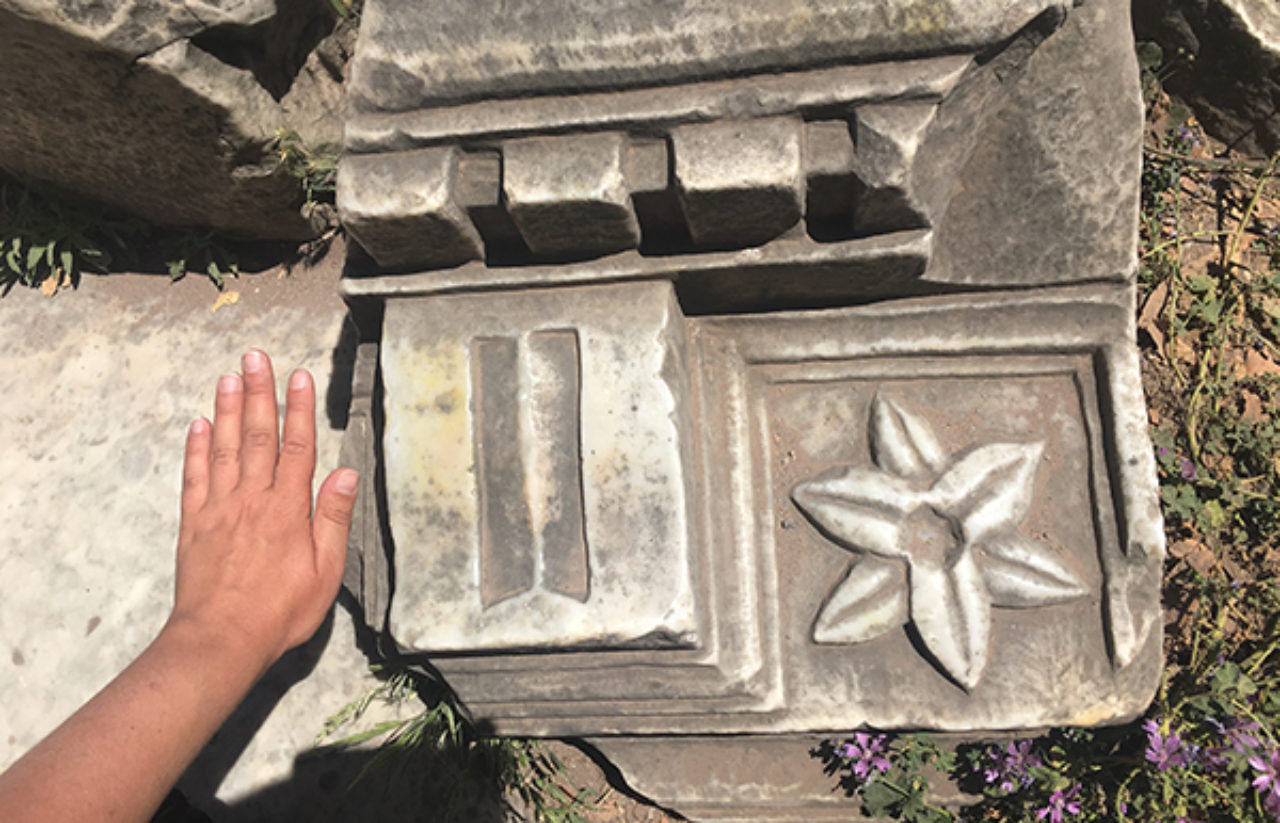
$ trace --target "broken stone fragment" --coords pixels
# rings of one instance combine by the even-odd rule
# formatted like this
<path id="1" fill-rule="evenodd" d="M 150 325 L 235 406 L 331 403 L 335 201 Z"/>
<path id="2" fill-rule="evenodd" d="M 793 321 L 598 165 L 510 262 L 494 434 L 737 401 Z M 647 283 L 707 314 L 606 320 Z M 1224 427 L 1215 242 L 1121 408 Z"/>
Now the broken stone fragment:
<path id="1" fill-rule="evenodd" d="M 297 181 L 276 173 L 276 161 L 266 146 L 280 129 L 294 130 L 312 149 L 339 139 L 345 49 L 330 40 L 326 67 L 310 59 L 314 48 L 334 31 L 335 17 L 322 3 L 278 3 L 271 0 L 89 3 L 0 0 L 0 111 L 0 170 L 21 179 L 37 180 L 128 211 L 158 225 L 198 225 L 252 238 L 303 239 L 317 231 L 300 215 L 301 194 Z"/>

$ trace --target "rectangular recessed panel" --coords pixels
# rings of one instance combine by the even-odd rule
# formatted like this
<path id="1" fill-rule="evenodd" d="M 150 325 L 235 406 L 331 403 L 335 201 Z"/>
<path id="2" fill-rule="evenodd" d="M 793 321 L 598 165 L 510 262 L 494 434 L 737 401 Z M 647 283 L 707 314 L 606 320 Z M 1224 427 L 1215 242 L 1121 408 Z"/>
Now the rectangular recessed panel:
<path id="1" fill-rule="evenodd" d="M 585 602 L 589 594 L 589 562 L 584 527 L 580 449 L 580 372 L 578 338 L 573 330 L 533 331 L 528 338 L 527 354 L 531 379 L 529 410 L 530 426 L 525 447 L 535 458 L 530 463 L 530 502 L 541 525 L 538 532 L 542 563 L 541 578 L 545 589 Z"/>
<path id="2" fill-rule="evenodd" d="M 486 608 L 533 588 L 536 574 L 533 535 L 525 500 L 521 495 L 495 493 L 501 489 L 523 486 L 524 470 L 520 452 L 518 408 L 510 401 L 509 388 L 518 382 L 517 341 L 512 338 L 482 338 L 472 341 L 472 384 L 475 401 L 476 436 L 475 447 L 479 483 L 481 599 Z"/>

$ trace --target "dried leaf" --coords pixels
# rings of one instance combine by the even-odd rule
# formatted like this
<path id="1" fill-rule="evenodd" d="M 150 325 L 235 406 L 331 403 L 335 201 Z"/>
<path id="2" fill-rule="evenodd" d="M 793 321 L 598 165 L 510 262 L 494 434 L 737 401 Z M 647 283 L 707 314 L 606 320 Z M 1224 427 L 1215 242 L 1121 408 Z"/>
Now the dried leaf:
<path id="1" fill-rule="evenodd" d="M 824 604 L 815 623 L 813 636 L 816 643 L 849 644 L 868 641 L 904 624 L 909 620 L 908 603 L 905 571 L 899 564 L 871 557 L 864 557 L 853 564 L 844 580 L 833 590 Z"/>
<path id="2" fill-rule="evenodd" d="M 1280 374 L 1280 366 L 1256 350 L 1251 349 L 1246 352 L 1245 359 L 1245 374 L 1249 377 L 1254 377 L 1263 374 Z"/>
<path id="3" fill-rule="evenodd" d="M 1212 551 L 1199 541 L 1191 539 L 1182 539 L 1169 546 L 1169 553 L 1174 557 L 1184 561 L 1202 576 L 1209 576 L 1217 565 L 1217 560 Z"/>
<path id="4" fill-rule="evenodd" d="M 225 306 L 232 305 L 238 302 L 241 294 L 237 291 L 228 291 L 220 294 L 211 307 L 209 312 L 214 313 Z"/>
<path id="5" fill-rule="evenodd" d="M 1158 351 L 1162 354 L 1166 354 L 1166 337 L 1161 322 L 1163 310 L 1167 301 L 1169 290 L 1169 280 L 1162 280 L 1151 292 L 1144 303 L 1138 321 L 1138 327 L 1150 336 Z"/>
<path id="6" fill-rule="evenodd" d="M 1180 361 L 1188 365 L 1194 365 L 1196 362 L 1196 351 L 1195 347 L 1187 338 L 1187 336 L 1179 336 L 1172 339 L 1169 344 L 1169 354 L 1172 358 Z"/>
<path id="7" fill-rule="evenodd" d="M 41 293 L 47 297 L 53 297 L 59 289 L 61 282 L 59 275 L 56 272 L 43 280 L 40 287 Z"/>

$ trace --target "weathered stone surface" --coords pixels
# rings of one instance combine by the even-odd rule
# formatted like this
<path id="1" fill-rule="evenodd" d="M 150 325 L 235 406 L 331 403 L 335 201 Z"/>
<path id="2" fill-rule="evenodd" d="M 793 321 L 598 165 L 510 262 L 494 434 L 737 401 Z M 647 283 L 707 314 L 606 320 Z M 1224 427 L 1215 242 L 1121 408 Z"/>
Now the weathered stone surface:
<path id="1" fill-rule="evenodd" d="M 371 43 L 346 146 L 360 160 L 456 145 L 477 158 L 465 198 L 487 256 L 447 271 L 389 273 L 357 268 L 343 290 L 357 311 L 380 322 L 387 436 L 378 451 L 353 432 L 351 450 L 385 466 L 389 537 L 354 547 L 365 570 L 393 562 L 395 589 L 360 580 L 370 622 L 403 648 L 425 653 L 481 720 L 504 734 L 592 737 L 658 799 L 705 819 L 844 817 L 813 783 L 760 773 L 788 741 L 750 738 L 856 727 L 980 730 L 1117 723 L 1143 711 L 1159 681 L 1162 530 L 1132 338 L 1133 267 L 1141 109 L 1123 2 L 949 6 L 865 2 L 835 10 L 806 4 L 785 27 L 775 5 L 639 7 L 570 0 L 485 27 L 469 20 L 412 54 L 389 21 L 407 14 L 408 2 L 370 0 Z M 645 473 L 663 507 L 679 500 L 688 540 L 654 567 L 649 538 L 624 517 L 616 545 L 637 544 L 626 563 L 610 563 L 619 597 L 584 624 L 596 594 L 596 543 L 587 491 L 604 478 L 587 456 L 607 451 L 630 468 L 666 454 L 666 469 Z M 594 228 L 540 252 L 535 237 L 552 232 L 519 216 L 541 191 L 548 215 L 590 204 L 585 223 L 634 214 L 641 245 L 611 253 Z M 633 409 L 627 431 L 588 439 L 587 387 L 617 384 L 619 373 L 671 389 L 680 411 L 627 389 L 600 419 Z M 633 21 L 692 10 L 725 37 L 681 42 L 677 24 L 642 29 Z M 786 61 L 761 63 L 751 27 L 768 17 L 777 42 L 806 38 Z M 615 376 L 586 368 L 589 340 L 611 340 Z M 651 329 L 649 306 L 667 305 L 656 333 L 592 335 L 604 316 L 619 329 Z M 588 137 L 602 148 L 578 170 L 559 159 Z M 920 30 L 875 15 L 937 11 Z M 658 594 L 687 598 L 663 616 Z M 554 497 L 564 518 L 538 513 Z M 674 47 L 645 53 L 646 36 Z M 555 445 L 527 446 L 535 430 Z"/>
<path id="2" fill-rule="evenodd" d="M 130 211 L 156 224 L 209 226 L 251 237 L 303 239 L 316 231 L 297 212 L 302 201 L 295 181 L 272 173 L 276 163 L 264 146 L 281 127 L 295 130 L 313 147 L 337 139 L 343 53 L 339 36 L 326 44 L 327 69 L 308 62 L 308 53 L 334 26 L 332 15 L 320 5 L 263 1 L 175 3 L 150 2 L 98 3 L 4 0 L 0 5 L 0 103 L 0 170 L 22 178 L 41 180 Z"/>
<path id="3" fill-rule="evenodd" d="M 963 53 L 926 58 L 751 75 L 727 80 L 703 80 L 674 87 L 662 86 L 510 99 L 500 98 L 401 112 L 352 112 L 346 126 L 346 149 L 358 153 L 404 150 L 456 139 L 482 139 L 489 135 L 630 126 L 642 133 L 655 131 L 655 125 L 706 122 L 727 118 L 778 116 L 801 111 L 837 110 L 862 102 L 939 98 L 949 93 L 972 63 L 972 57 Z"/>
<path id="4" fill-rule="evenodd" d="M 797 223 L 803 212 L 805 178 L 801 153 L 803 125 L 799 119 L 781 118 L 680 126 L 671 131 L 675 176 L 680 192 L 680 201 L 694 243 L 706 246 L 733 246 L 755 245 L 778 236 Z"/>
<path id="5" fill-rule="evenodd" d="M 458 191 L 459 152 L 451 148 L 437 148 L 390 155 L 348 158 L 339 168 L 337 184 L 337 206 L 344 225 L 354 238 L 383 266 L 393 268 L 428 265 L 439 266 L 454 265 L 483 256 L 483 249 L 478 232 L 462 207 Z"/>
<path id="6" fill-rule="evenodd" d="M 529 248 L 536 256 L 590 256 L 637 247 L 641 232 L 631 203 L 626 168 L 629 158 L 629 142 L 623 133 L 601 134 L 532 138 L 508 142 L 503 145 L 503 189 L 509 212 Z"/>
<path id="7" fill-rule="evenodd" d="M 508 97 L 534 92 L 610 89 L 815 65 L 976 50 L 1007 38 L 1044 11 L 1060 16 L 1070 4 L 1061 0 L 955 0 L 922 3 L 897 0 L 811 0 L 787 6 L 767 0 L 727 3 L 705 0 L 675 4 L 638 4 L 617 0 L 577 0 L 512 8 L 497 0 L 436 2 L 427 14 L 416 0 L 380 0 L 365 4 L 360 50 L 352 69 L 351 98 L 357 111 L 399 111 L 483 97 Z"/>
<path id="8" fill-rule="evenodd" d="M 291 368 L 310 369 L 318 384 L 318 461 L 322 475 L 337 466 L 341 421 L 324 414 L 329 391 L 340 413 L 346 382 L 339 346 L 347 310 L 335 293 L 342 253 L 336 249 L 320 269 L 308 268 L 283 279 L 274 272 L 228 284 L 242 295 L 238 303 L 209 312 L 217 294 L 203 278 L 189 277 L 170 286 L 151 275 L 117 274 L 85 278 L 76 291 L 50 300 L 34 290 L 16 289 L 5 297 L 0 343 L 13 359 L 0 378 L 5 410 L 0 427 L 5 444 L 0 467 L 8 481 L 0 492 L 7 525 L 0 539 L 0 573 L 8 586 L 0 601 L 0 686 L 7 710 L 0 714 L 0 772 L 7 768 L 130 663 L 160 630 L 171 607 L 184 438 L 190 420 L 212 413 L 217 376 L 239 368 L 239 353 L 258 345 L 273 356 L 281 394 Z M 301 820 L 349 823 L 366 813 L 345 790 L 355 771 L 333 775 L 342 759 L 294 762 L 313 747 L 326 717 L 378 684 L 356 642 L 349 612 L 338 606 L 316 638 L 271 668 L 185 774 L 181 789 L 198 809 L 233 820 Z M 398 819 L 379 806 L 379 820 Z"/>
<path id="9" fill-rule="evenodd" d="M 691 567 L 689 427 L 682 318 L 665 283 L 647 283 L 589 289 L 396 301 L 387 307 L 382 358 L 388 427 L 385 439 L 389 517 L 395 542 L 396 588 L 389 621 L 393 635 L 422 651 L 533 648 L 687 646 L 698 641 L 691 593 L 696 573 Z"/>
<path id="10" fill-rule="evenodd" d="M 920 201 L 912 185 L 916 157 L 926 132 L 936 113 L 937 105 L 926 102 L 870 105 L 861 107 L 855 113 L 855 168 L 857 183 L 852 218 L 854 231 L 859 234 L 872 234 L 888 230 L 923 227 L 930 224 L 929 207 Z"/>
<path id="11" fill-rule="evenodd" d="M 476 430 L 497 436 L 498 427 L 469 422 L 490 414 L 484 378 L 446 348 L 413 346 L 432 355 L 414 360 L 399 341 L 452 321 L 496 348 L 479 354 L 520 370 L 520 342 L 485 336 L 494 302 L 449 296 L 389 301 L 383 364 L 391 423 L 385 448 L 397 569 L 390 632 L 410 645 L 486 652 L 443 668 L 475 712 L 508 733 L 546 735 L 815 731 L 853 726 L 969 730 L 1112 722 L 1140 713 L 1158 681 L 1161 527 L 1132 344 L 1131 287 L 1096 287 L 885 303 L 867 308 L 688 320 L 696 345 L 671 370 L 693 374 L 691 407 L 702 410 L 698 452 L 705 461 L 687 498 L 704 501 L 691 528 L 714 545 L 685 555 L 693 614 L 708 611 L 722 619 L 685 639 L 686 650 L 631 651 L 628 636 L 606 637 L 597 625 L 588 641 L 557 618 L 501 625 L 501 606 L 534 596 L 577 610 L 575 597 L 537 593 L 537 564 L 505 563 L 501 580 L 486 580 L 482 544 L 487 533 L 537 533 L 520 519 L 524 494 L 506 494 L 519 507 L 486 515 L 484 483 L 520 489 L 520 482 L 494 473 L 512 464 L 475 449 Z M 725 667 L 718 662 L 732 645 L 717 638 L 751 602 L 762 627 L 756 662 Z M 599 296 L 613 287 L 530 293 L 525 310 L 561 329 L 595 313 L 572 308 L 577 290 Z M 736 601 L 716 602 L 693 570 L 705 561 L 736 592 Z M 646 549 L 619 573 L 647 591 L 655 575 Z M 524 646 L 559 648 L 552 661 L 507 653 Z M 564 300 L 565 316 L 550 312 L 539 300 Z M 525 379 L 498 373 L 494 385 L 524 384 Z M 538 390 L 530 387 L 518 402 L 537 404 Z M 597 477 L 584 459 L 584 490 Z M 618 448 L 649 453 L 626 437 Z M 1070 677 L 1054 661 L 1073 660 Z M 737 670 L 745 689 L 724 678 Z"/>
<path id="12" fill-rule="evenodd" d="M 1056 32 L 1030 31 L 943 102 L 917 159 L 913 185 L 934 208 L 935 250 L 925 280 L 961 286 L 1042 285 L 1132 277 L 1135 272 L 1143 110 L 1126 3 L 1101 0 L 1077 6 Z M 1063 124 L 1088 124 L 1066 129 Z"/>
<path id="13" fill-rule="evenodd" d="M 1188 102 L 1207 131 L 1234 149 L 1255 156 L 1268 156 L 1280 147 L 1280 7 L 1269 0 L 1206 0 L 1196 3 L 1175 3 L 1168 0 L 1134 0 L 1133 9 L 1134 30 L 1139 39 L 1157 41 L 1164 49 L 1169 63 L 1178 67 L 1163 78 L 1163 86 L 1172 94 Z M 1186 57 L 1176 56 L 1181 49 Z"/>

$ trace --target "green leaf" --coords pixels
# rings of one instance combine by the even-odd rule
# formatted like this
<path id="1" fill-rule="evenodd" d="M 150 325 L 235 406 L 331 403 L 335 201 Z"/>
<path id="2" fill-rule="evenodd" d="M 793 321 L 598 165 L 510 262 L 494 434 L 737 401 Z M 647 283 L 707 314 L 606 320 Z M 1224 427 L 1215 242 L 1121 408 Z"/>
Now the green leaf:
<path id="1" fill-rule="evenodd" d="M 210 261 L 206 267 L 206 271 L 209 277 L 218 288 L 222 290 L 224 283 L 222 273 L 216 262 Z"/>
<path id="2" fill-rule="evenodd" d="M 45 252 L 43 247 L 34 246 L 28 249 L 27 254 L 26 267 L 28 271 L 34 271 L 41 257 Z"/>
<path id="3" fill-rule="evenodd" d="M 1162 49 L 1158 43 L 1151 41 L 1144 41 L 1137 44 L 1136 48 L 1138 61 L 1140 68 L 1153 71 L 1159 67 L 1163 62 L 1164 58 Z"/>
<path id="4" fill-rule="evenodd" d="M 1193 273 L 1187 279 L 1187 286 L 1193 293 L 1200 294 L 1208 293 L 1216 288 L 1216 280 L 1208 275 L 1199 273 Z"/>
<path id="5" fill-rule="evenodd" d="M 875 780 L 864 787 L 862 791 L 862 798 L 866 813 L 874 817 L 890 816 L 901 795 L 896 791 L 888 786 L 884 780 Z"/>

